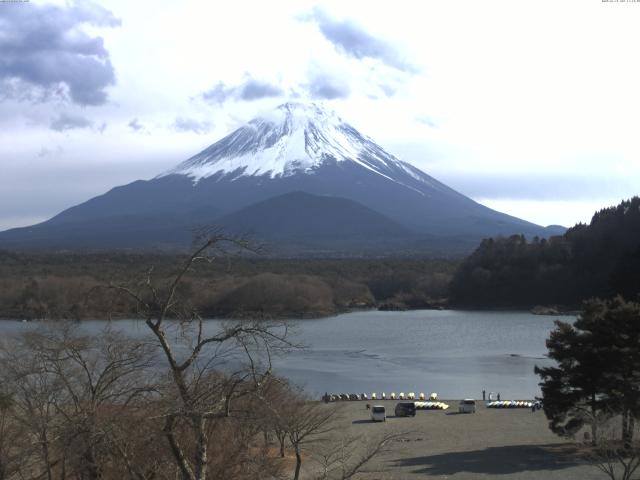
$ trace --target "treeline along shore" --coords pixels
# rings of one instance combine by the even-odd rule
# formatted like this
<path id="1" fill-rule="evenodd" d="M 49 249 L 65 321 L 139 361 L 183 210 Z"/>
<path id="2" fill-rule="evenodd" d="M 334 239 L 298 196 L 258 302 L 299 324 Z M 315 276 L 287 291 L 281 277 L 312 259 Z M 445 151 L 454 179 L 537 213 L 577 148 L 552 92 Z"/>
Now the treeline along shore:
<path id="1" fill-rule="evenodd" d="M 579 309 L 583 301 L 594 297 L 609 298 L 619 295 L 633 301 L 640 292 L 640 197 L 635 197 L 616 206 L 603 209 L 594 214 L 589 224 L 577 224 L 563 235 L 544 239 L 528 239 L 521 235 L 515 235 L 510 237 L 484 240 L 474 253 L 462 262 L 453 279 L 449 291 L 449 299 L 452 304 L 473 308 L 492 308 L 497 306 L 516 309 L 527 308 L 537 305 L 556 305 L 569 310 Z"/>
<path id="2" fill-rule="evenodd" d="M 544 239 L 519 235 L 485 239 L 469 257 L 436 258 L 418 257 L 320 258 L 224 257 L 216 261 L 197 264 L 180 285 L 182 295 L 205 317 L 238 318 L 314 318 L 359 309 L 399 310 L 433 308 L 494 309 L 534 310 L 542 313 L 580 310 L 583 301 L 594 297 L 612 298 L 618 295 L 634 301 L 640 291 L 640 197 L 635 197 L 618 205 L 595 212 L 590 224 L 577 224 L 563 235 Z M 20 253 L 0 251 L 0 319 L 37 319 L 130 318 L 137 314 L 135 303 L 101 287 L 172 278 L 187 256 L 163 254 L 109 253 Z"/>
<path id="3" fill-rule="evenodd" d="M 326 316 L 357 309 L 417 309 L 443 305 L 448 286 L 460 259 L 398 258 L 285 259 L 237 257 L 196 265 L 181 285 L 181 293 L 203 317 L 250 318 L 309 318 Z M 137 314 L 135 303 L 102 287 L 112 284 L 128 284 L 145 281 L 150 276 L 157 281 L 170 278 L 186 259 L 182 256 L 121 253 L 72 254 L 68 253 L 45 254 L 0 252 L 0 317 L 6 319 L 85 319 L 130 318 Z"/>

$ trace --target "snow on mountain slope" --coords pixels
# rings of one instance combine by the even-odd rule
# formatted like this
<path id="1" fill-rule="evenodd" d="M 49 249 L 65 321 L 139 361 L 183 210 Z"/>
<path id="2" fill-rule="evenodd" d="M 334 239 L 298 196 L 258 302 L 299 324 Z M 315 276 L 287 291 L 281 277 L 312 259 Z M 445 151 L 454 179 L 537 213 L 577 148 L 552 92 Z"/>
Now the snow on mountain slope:
<path id="1" fill-rule="evenodd" d="M 411 165 L 398 159 L 385 151 L 368 137 L 364 136 L 334 113 L 315 103 L 308 104 L 292 102 L 284 104 L 265 116 L 254 119 L 218 142 L 158 177 L 176 174 L 189 176 L 196 183 L 202 179 L 217 175 L 221 178 L 266 175 L 270 178 L 285 177 L 300 173 L 313 174 L 325 161 L 352 162 L 387 179 L 419 191 L 397 177 L 407 175 L 435 189 L 443 188 L 442 184 L 432 179 Z"/>
<path id="2" fill-rule="evenodd" d="M 150 180 L 139 180 L 123 185 L 66 210 L 41 224 L 0 233 L 0 248 L 168 248 L 187 245 L 193 227 L 229 221 L 229 226 L 242 226 L 269 236 L 280 235 L 278 244 L 287 245 L 297 239 L 296 249 L 306 250 L 300 239 L 322 252 L 341 251 L 361 252 L 371 248 L 383 253 L 389 251 L 425 251 L 437 245 L 450 252 L 461 246 L 470 250 L 483 237 L 521 233 L 545 237 L 551 233 L 537 225 L 490 209 L 441 183 L 416 167 L 393 156 L 336 115 L 317 104 L 287 103 L 243 126 L 172 169 Z M 319 232 L 314 237 L 324 237 L 323 245 L 299 232 Z"/>

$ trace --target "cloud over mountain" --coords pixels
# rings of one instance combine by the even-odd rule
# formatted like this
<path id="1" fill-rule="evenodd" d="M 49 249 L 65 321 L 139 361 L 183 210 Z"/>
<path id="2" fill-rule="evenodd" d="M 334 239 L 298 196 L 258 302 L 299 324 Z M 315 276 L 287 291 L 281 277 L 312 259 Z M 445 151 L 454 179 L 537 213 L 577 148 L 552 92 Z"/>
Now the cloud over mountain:
<path id="1" fill-rule="evenodd" d="M 282 96 L 284 93 L 283 89 L 277 85 L 251 77 L 246 77 L 245 81 L 238 85 L 228 85 L 221 81 L 213 87 L 202 94 L 202 98 L 206 101 L 212 103 L 222 104 L 230 99 L 235 100 L 252 101 L 264 98 L 270 98 Z"/>
<path id="2" fill-rule="evenodd" d="M 315 23 L 324 37 L 335 46 L 337 50 L 346 55 L 358 59 L 370 58 L 376 59 L 393 68 L 410 73 L 416 73 L 417 68 L 404 59 L 403 55 L 392 45 L 372 35 L 354 22 L 348 19 L 340 20 L 333 18 L 320 8 L 316 8 L 302 19 Z"/>
<path id="3" fill-rule="evenodd" d="M 321 72 L 317 72 L 312 74 L 306 87 L 312 99 L 325 99 L 329 100 L 345 98 L 349 97 L 351 90 L 349 83 L 345 80 L 337 76 Z"/>
<path id="4" fill-rule="evenodd" d="M 203 134 L 208 133 L 211 129 L 211 124 L 206 121 L 199 121 L 193 118 L 177 117 L 174 122 L 172 126 L 175 131 L 182 132 L 192 132 L 198 134 Z"/>

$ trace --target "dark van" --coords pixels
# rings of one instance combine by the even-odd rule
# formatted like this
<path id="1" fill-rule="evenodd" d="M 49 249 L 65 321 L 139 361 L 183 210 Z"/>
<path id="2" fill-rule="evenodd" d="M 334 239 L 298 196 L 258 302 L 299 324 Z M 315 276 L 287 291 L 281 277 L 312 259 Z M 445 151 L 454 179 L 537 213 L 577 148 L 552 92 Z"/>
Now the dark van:
<path id="1" fill-rule="evenodd" d="M 395 417 L 402 417 L 411 416 L 415 417 L 416 413 L 416 407 L 414 402 L 401 402 L 396 404 L 395 409 Z"/>

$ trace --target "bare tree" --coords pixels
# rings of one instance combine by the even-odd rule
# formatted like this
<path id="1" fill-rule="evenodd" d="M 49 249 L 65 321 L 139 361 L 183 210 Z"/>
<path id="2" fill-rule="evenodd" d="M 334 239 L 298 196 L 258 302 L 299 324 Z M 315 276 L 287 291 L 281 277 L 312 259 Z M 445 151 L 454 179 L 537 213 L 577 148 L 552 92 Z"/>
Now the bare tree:
<path id="1" fill-rule="evenodd" d="M 168 366 L 170 380 L 162 393 L 166 409 L 158 415 L 164 420 L 163 431 L 182 480 L 206 480 L 208 470 L 211 426 L 217 420 L 242 415 L 241 411 L 233 410 L 235 401 L 260 390 L 271 373 L 271 356 L 274 351 L 293 347 L 287 338 L 287 328 L 285 324 L 260 321 L 226 324 L 214 332 L 208 332 L 199 314 L 179 293 L 181 283 L 198 262 L 211 262 L 225 253 L 224 245 L 242 249 L 249 248 L 246 242 L 214 232 L 187 258 L 182 266 L 166 285 L 158 285 L 150 272 L 145 280 L 136 286 L 110 285 L 110 289 L 125 295 L 136 302 L 138 312 L 157 341 Z M 177 327 L 175 341 L 171 340 L 172 327 Z"/>
<path id="2" fill-rule="evenodd" d="M 153 269 L 139 284 L 107 286 L 107 293 L 134 302 L 152 340 L 137 340 L 117 332 L 109 325 L 98 335 L 85 335 L 80 325 L 60 324 L 27 333 L 9 342 L 0 342 L 0 383 L 9 395 L 0 392 L 0 480 L 11 475 L 32 479 L 91 480 L 123 478 L 134 480 L 208 480 L 280 478 L 285 464 L 271 452 L 269 442 L 257 443 L 262 432 L 273 432 L 278 439 L 281 456 L 289 445 L 296 455 L 294 478 L 300 479 L 304 452 L 321 459 L 322 480 L 350 478 L 363 471 L 365 466 L 388 445 L 391 436 L 362 444 L 350 439 L 331 443 L 338 416 L 335 407 L 309 401 L 301 391 L 272 375 L 272 355 L 297 347 L 289 340 L 287 323 L 262 321 L 205 323 L 190 303 L 190 293 L 182 287 L 191 270 L 200 262 L 209 263 L 216 259 L 221 245 L 227 243 L 236 248 L 245 248 L 245 243 L 216 234 L 204 241 L 167 282 L 154 280 Z M 14 432 L 24 432 L 17 441 Z"/>
<path id="3" fill-rule="evenodd" d="M 309 476 L 315 480 L 345 480 L 354 477 L 358 474 L 373 471 L 367 469 L 374 458 L 390 450 L 393 441 L 411 432 L 388 432 L 380 436 L 374 436 L 369 438 L 340 436 L 340 414 L 335 405 L 328 406 L 307 399 L 301 389 L 291 384 L 285 379 L 272 377 L 264 388 L 261 406 L 261 429 L 275 436 L 281 457 L 285 457 L 285 447 L 290 446 L 296 455 L 296 465 L 293 478 L 302 478 L 301 467 L 305 452 L 309 454 L 314 466 L 310 468 Z"/>
<path id="4" fill-rule="evenodd" d="M 8 392 L 0 391 L 0 480 L 5 480 L 11 478 L 21 470 L 24 465 L 24 451 L 28 444 L 24 441 L 25 431 L 19 423 L 14 419 L 14 402 L 12 397 Z"/>
<path id="5" fill-rule="evenodd" d="M 312 402 L 300 397 L 283 414 L 286 419 L 286 430 L 288 438 L 295 454 L 296 460 L 294 475 L 294 480 L 298 480 L 300 476 L 300 472 L 302 464 L 302 455 L 303 451 L 308 450 L 314 445 L 328 440 L 328 434 L 336 430 L 335 422 L 338 412 L 337 406 L 330 406 L 316 402 Z"/>
<path id="6" fill-rule="evenodd" d="M 288 428 L 290 424 L 290 417 L 299 411 L 299 406 L 303 398 L 301 390 L 293 385 L 286 379 L 273 376 L 265 383 L 262 393 L 260 407 L 260 423 L 263 435 L 265 438 L 265 443 L 268 444 L 270 435 L 274 435 L 277 442 L 280 457 L 285 458 L 285 449 L 288 438 Z"/>
<path id="7" fill-rule="evenodd" d="M 99 337 L 82 335 L 68 324 L 55 329 L 28 334 L 26 338 L 31 350 L 39 355 L 42 359 L 46 374 L 55 375 L 64 394 L 64 403 L 56 402 L 56 411 L 63 419 L 59 432 L 65 444 L 66 460 L 81 477 L 93 480 L 102 477 L 105 462 L 100 459 L 110 454 L 110 446 L 113 442 L 115 421 L 136 402 L 145 399 L 157 389 L 150 380 L 147 370 L 151 365 L 153 348 L 150 344 L 132 340 L 108 327 L 104 329 Z"/>
<path id="8" fill-rule="evenodd" d="M 44 477 L 53 480 L 53 468 L 60 462 L 54 451 L 57 438 L 56 425 L 56 405 L 60 403 L 60 383 L 53 375 L 47 374 L 42 359 L 25 347 L 24 338 L 18 338 L 15 342 L 2 341 L 0 353 L 0 380 L 5 387 L 11 391 L 13 421 L 24 429 L 26 442 L 21 445 L 21 453 L 34 477 Z"/>
<path id="9" fill-rule="evenodd" d="M 40 461 L 32 463 L 30 471 L 51 480 L 56 469 L 61 478 L 71 474 L 83 479 L 103 478 L 105 465 L 112 465 L 115 456 L 119 464 L 127 459 L 120 455 L 123 443 L 119 439 L 127 436 L 120 433 L 123 418 L 130 415 L 135 405 L 146 402 L 155 389 L 148 370 L 153 349 L 151 345 L 134 341 L 106 327 L 98 337 L 81 335 L 76 326 L 69 324 L 56 324 L 46 328 L 25 333 L 9 345 L 5 343 L 1 353 L 2 380 L 12 389 L 14 402 L 14 417 L 30 434 Z M 24 450 L 23 455 L 28 458 L 30 451 Z"/>
<path id="10" fill-rule="evenodd" d="M 392 442 L 406 435 L 409 432 L 385 432 L 387 433 L 372 438 L 352 437 L 339 438 L 318 447 L 312 452 L 314 461 L 319 465 L 320 472 L 315 476 L 313 480 L 348 480 L 359 474 L 372 473 L 380 470 L 368 469 L 370 462 L 375 458 L 391 450 Z"/>
<path id="11" fill-rule="evenodd" d="M 620 417 L 611 415 L 606 418 L 602 417 L 599 422 L 598 429 L 600 433 L 597 443 L 594 445 L 590 444 L 584 447 L 587 453 L 587 460 L 611 480 L 631 480 L 640 467 L 640 444 L 637 440 L 630 443 L 622 439 L 618 422 Z"/>
<path id="12" fill-rule="evenodd" d="M 593 464 L 611 480 L 631 480 L 640 466 L 640 451 L 637 445 L 630 448 L 625 448 L 621 446 L 619 441 L 602 441 L 596 448 L 591 457 Z"/>

